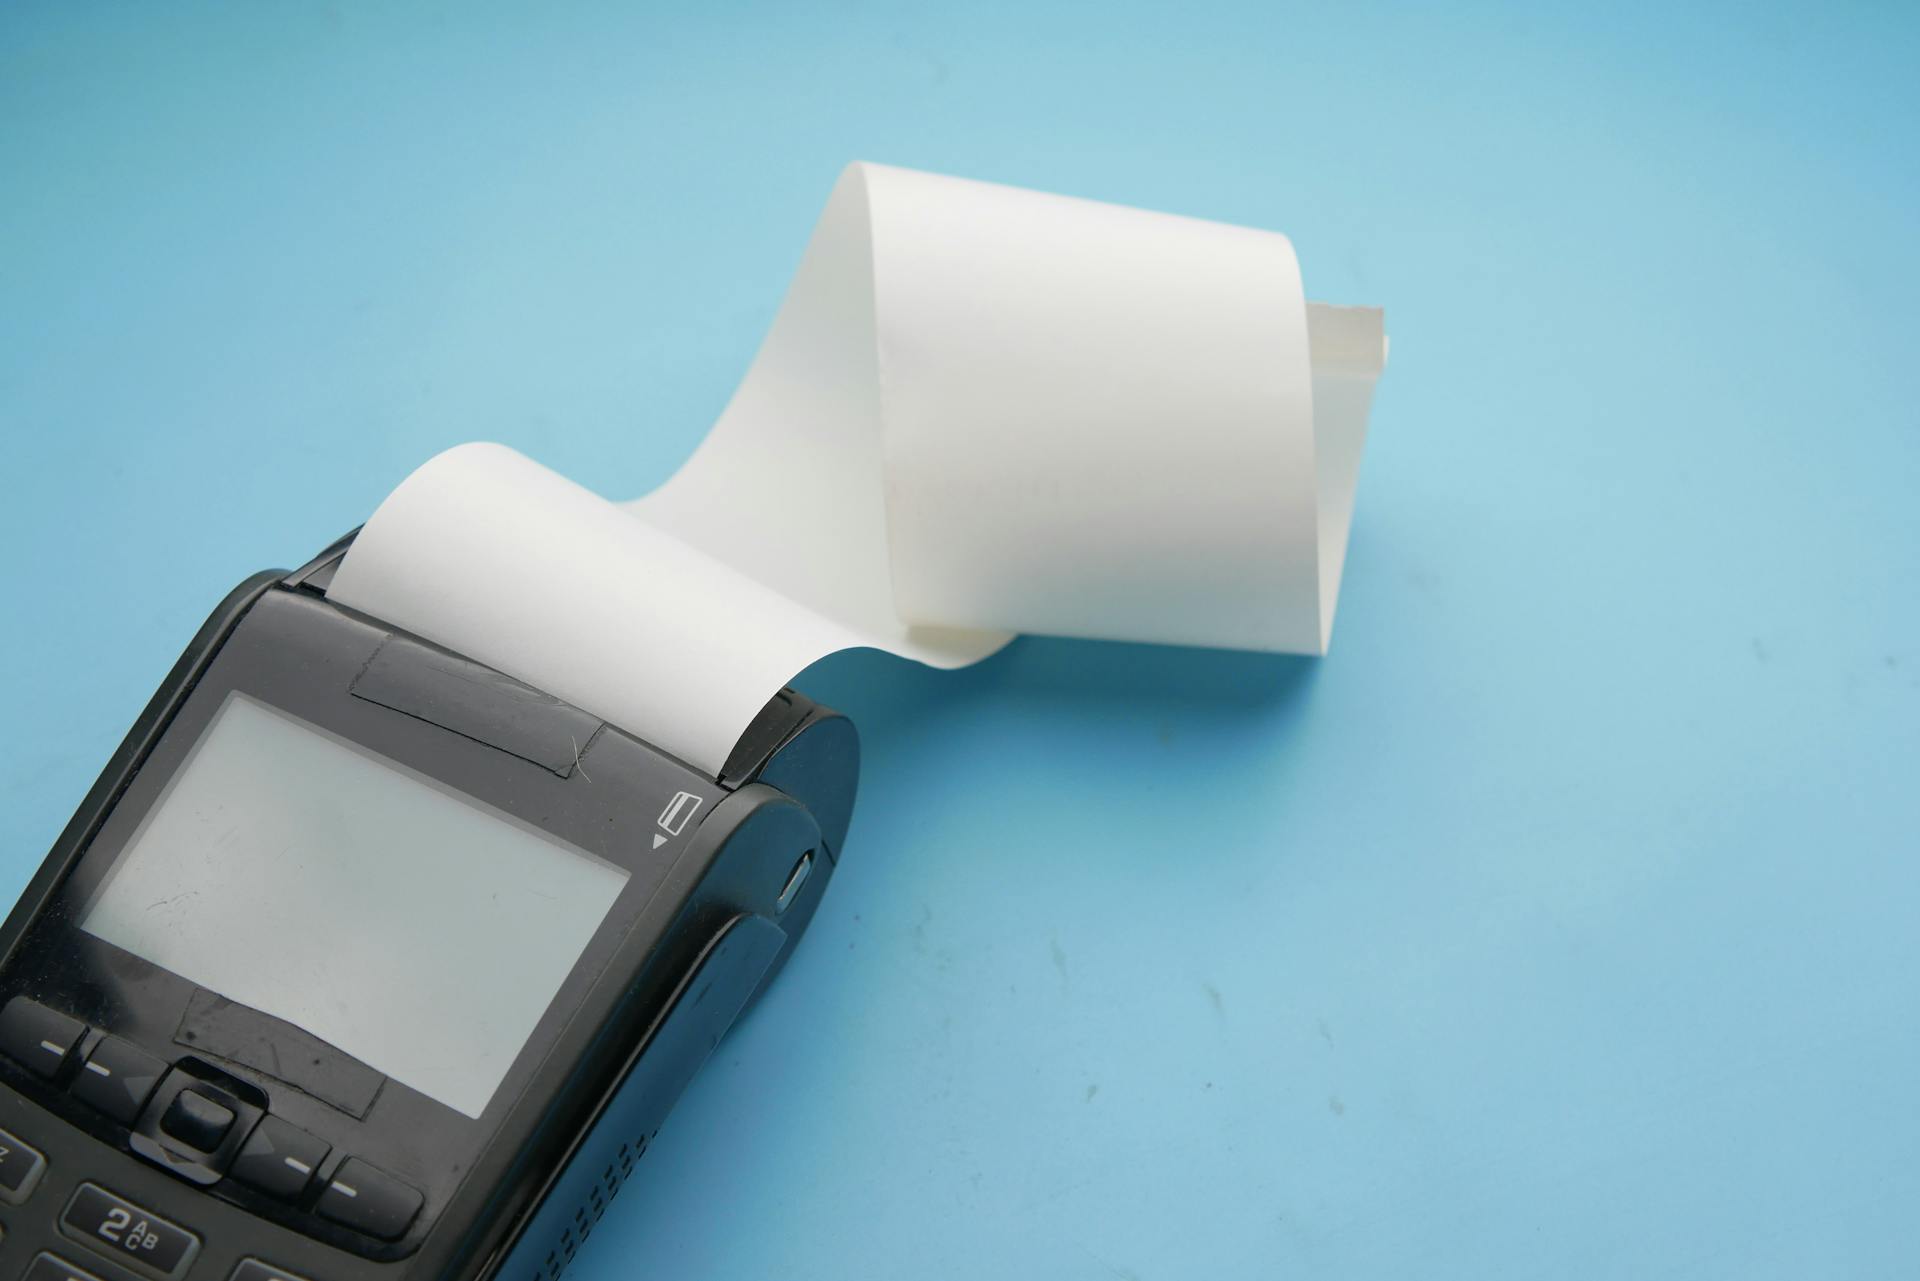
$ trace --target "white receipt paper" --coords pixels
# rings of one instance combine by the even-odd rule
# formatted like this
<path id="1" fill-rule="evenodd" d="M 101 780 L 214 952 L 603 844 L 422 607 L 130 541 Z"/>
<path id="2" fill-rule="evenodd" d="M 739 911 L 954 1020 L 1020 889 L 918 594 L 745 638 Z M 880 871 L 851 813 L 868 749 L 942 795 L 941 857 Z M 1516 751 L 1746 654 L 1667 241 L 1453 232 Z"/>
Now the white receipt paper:
<path id="1" fill-rule="evenodd" d="M 852 164 L 839 179 L 764 344 L 720 420 L 684 467 L 648 496 L 611 502 L 498 444 L 461 445 L 425 463 L 384 502 L 359 535 L 329 587 L 329 597 L 525 680 L 715 774 L 764 702 L 809 663 L 845 647 L 875 647 L 944 668 L 983 659 L 1018 632 L 1319 654 L 1330 636 L 1371 398 L 1387 354 L 1380 310 L 1306 303 L 1292 244 L 1278 234 L 872 164 Z"/>

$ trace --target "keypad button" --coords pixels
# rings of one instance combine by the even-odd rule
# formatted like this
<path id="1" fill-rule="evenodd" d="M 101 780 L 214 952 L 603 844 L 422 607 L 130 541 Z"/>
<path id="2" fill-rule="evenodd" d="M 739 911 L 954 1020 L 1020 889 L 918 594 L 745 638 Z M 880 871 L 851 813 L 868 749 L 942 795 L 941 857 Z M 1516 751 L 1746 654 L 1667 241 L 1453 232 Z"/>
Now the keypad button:
<path id="1" fill-rule="evenodd" d="M 275 1116 L 269 1115 L 262 1118 L 227 1171 L 232 1178 L 271 1195 L 289 1200 L 299 1197 L 304 1191 L 318 1166 L 331 1150 L 329 1144 Z"/>
<path id="2" fill-rule="evenodd" d="M 161 1119 L 160 1128 L 169 1136 L 199 1151 L 208 1153 L 217 1152 L 235 1121 L 235 1113 L 223 1104 L 192 1088 L 187 1088 L 175 1095 Z"/>
<path id="3" fill-rule="evenodd" d="M 123 1124 L 132 1124 L 167 1069 L 167 1063 L 121 1037 L 108 1035 L 95 1046 L 71 1085 L 71 1094 Z"/>
<path id="4" fill-rule="evenodd" d="M 207 1081 L 176 1066 L 163 1078 L 132 1127 L 126 1142 L 133 1153 L 188 1181 L 205 1186 L 217 1183 L 264 1111 L 211 1081 Z"/>
<path id="5" fill-rule="evenodd" d="M 14 996 L 0 1012 L 0 1051 L 39 1075 L 49 1078 L 57 1076 L 87 1029 L 84 1023 L 23 996 Z"/>
<path id="6" fill-rule="evenodd" d="M 18 1204 L 24 1201 L 34 1190 L 46 1168 L 46 1160 L 42 1154 L 7 1131 L 0 1130 L 0 1200 L 10 1204 Z"/>
<path id="7" fill-rule="evenodd" d="M 161 1278 L 174 1278 L 184 1273 L 199 1248 L 198 1236 L 92 1183 L 82 1183 L 60 1218 L 60 1231 L 119 1263 Z"/>
<path id="8" fill-rule="evenodd" d="M 238 1265 L 229 1277 L 229 1281 L 307 1281 L 305 1278 L 257 1258 L 246 1258 Z"/>
<path id="9" fill-rule="evenodd" d="M 21 1281 L 100 1281 L 96 1276 L 51 1253 L 41 1252 L 32 1262 Z"/>
<path id="10" fill-rule="evenodd" d="M 381 1239 L 394 1240 L 402 1235 L 418 1213 L 423 1198 L 419 1192 L 357 1158 L 349 1158 L 341 1164 L 321 1193 L 316 1208 L 322 1216 L 342 1225 Z"/>

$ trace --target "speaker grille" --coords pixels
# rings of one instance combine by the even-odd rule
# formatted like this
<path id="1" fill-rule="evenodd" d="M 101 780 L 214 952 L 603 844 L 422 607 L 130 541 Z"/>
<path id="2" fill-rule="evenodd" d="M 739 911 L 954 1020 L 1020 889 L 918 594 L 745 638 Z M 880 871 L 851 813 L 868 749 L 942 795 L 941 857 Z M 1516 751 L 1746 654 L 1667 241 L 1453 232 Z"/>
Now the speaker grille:
<path id="1" fill-rule="evenodd" d="M 586 1195 L 576 1208 L 571 1220 L 563 1222 L 557 1238 L 542 1265 L 534 1270 L 528 1281 L 559 1281 L 579 1248 L 583 1245 L 622 1187 L 645 1152 L 652 1135 L 623 1144 L 606 1166 L 599 1180 L 589 1185 Z"/>

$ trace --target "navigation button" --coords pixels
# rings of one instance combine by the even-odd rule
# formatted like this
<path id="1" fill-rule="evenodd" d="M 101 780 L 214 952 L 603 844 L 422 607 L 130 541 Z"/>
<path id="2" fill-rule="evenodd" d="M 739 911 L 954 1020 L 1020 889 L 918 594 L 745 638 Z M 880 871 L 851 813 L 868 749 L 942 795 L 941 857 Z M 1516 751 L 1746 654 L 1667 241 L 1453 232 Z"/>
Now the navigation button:
<path id="1" fill-rule="evenodd" d="M 192 1088 L 182 1090 L 175 1096 L 162 1117 L 160 1127 L 169 1136 L 201 1152 L 210 1153 L 218 1151 L 235 1119 L 234 1111 Z"/>
<path id="2" fill-rule="evenodd" d="M 402 1235 L 418 1213 L 423 1198 L 419 1192 L 357 1158 L 349 1158 L 337 1168 L 330 1182 L 323 1189 L 315 1208 L 323 1217 L 380 1239 L 393 1240 Z"/>
<path id="3" fill-rule="evenodd" d="M 162 1079 L 131 1128 L 126 1143 L 134 1154 L 189 1182 L 209 1186 L 218 1182 L 265 1109 L 222 1087 L 218 1080 L 206 1079 L 177 1065 Z M 247 1089 L 236 1081 L 235 1089 Z"/>
<path id="4" fill-rule="evenodd" d="M 46 1160 L 42 1154 L 7 1131 L 0 1130 L 0 1200 L 10 1204 L 19 1204 L 30 1196 L 46 1168 Z"/>
<path id="5" fill-rule="evenodd" d="M 167 1069 L 166 1063 L 123 1038 L 109 1035 L 96 1045 L 72 1083 L 70 1092 L 84 1102 L 124 1124 L 132 1124 Z"/>
<path id="6" fill-rule="evenodd" d="M 229 1175 L 236 1180 L 274 1196 L 289 1200 L 297 1198 L 304 1191 L 318 1166 L 331 1150 L 329 1144 L 275 1116 L 269 1115 L 262 1118 L 229 1168 Z"/>
<path id="7" fill-rule="evenodd" d="M 0 1051 L 46 1079 L 57 1076 L 86 1030 L 84 1023 L 23 996 L 14 996 L 0 1012 Z"/>
<path id="8" fill-rule="evenodd" d="M 198 1236 L 91 1183 L 82 1183 L 63 1213 L 59 1225 L 63 1233 L 118 1262 L 165 1279 L 184 1273 L 200 1246 Z"/>
<path id="9" fill-rule="evenodd" d="M 50 1253 L 42 1252 L 34 1259 L 21 1281 L 100 1281 L 93 1274 L 81 1269 Z"/>

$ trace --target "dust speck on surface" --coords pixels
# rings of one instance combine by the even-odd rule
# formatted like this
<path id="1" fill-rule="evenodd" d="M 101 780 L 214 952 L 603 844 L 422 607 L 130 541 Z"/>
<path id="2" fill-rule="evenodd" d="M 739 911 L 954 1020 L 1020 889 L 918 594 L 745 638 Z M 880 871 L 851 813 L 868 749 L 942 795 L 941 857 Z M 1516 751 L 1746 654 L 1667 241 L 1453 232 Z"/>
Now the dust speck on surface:
<path id="1" fill-rule="evenodd" d="M 1336 1116 L 1343 1116 L 1347 1108 L 1338 1095 L 1329 1095 L 1327 1101 L 1328 1110 Z"/>

